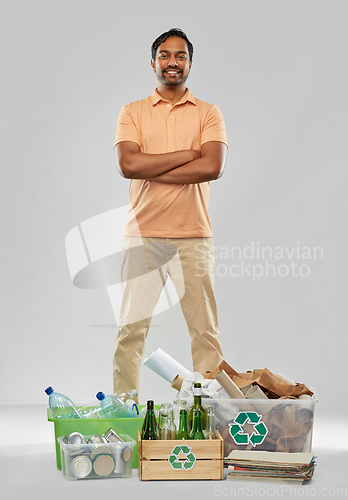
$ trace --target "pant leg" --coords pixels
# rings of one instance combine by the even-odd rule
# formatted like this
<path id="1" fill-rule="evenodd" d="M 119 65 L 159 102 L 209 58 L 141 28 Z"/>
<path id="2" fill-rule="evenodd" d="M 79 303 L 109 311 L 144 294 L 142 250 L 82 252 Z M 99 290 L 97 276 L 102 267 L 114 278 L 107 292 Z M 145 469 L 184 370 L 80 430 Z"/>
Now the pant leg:
<path id="1" fill-rule="evenodd" d="M 151 322 L 153 313 L 158 301 L 165 282 L 167 273 L 166 260 L 162 255 L 163 248 L 159 240 L 153 244 L 153 239 L 125 237 L 123 243 L 123 258 L 121 272 L 123 297 L 122 298 L 120 317 L 120 323 L 113 363 L 114 393 L 118 390 L 129 390 L 136 389 L 139 394 L 139 382 L 140 368 L 143 355 L 145 342 Z"/>
<path id="2" fill-rule="evenodd" d="M 170 240 L 177 246 L 179 252 L 181 268 L 170 265 L 168 273 L 178 291 L 182 289 L 182 275 L 184 280 L 184 293 L 180 302 L 191 338 L 191 348 L 194 371 L 202 373 L 213 371 L 223 360 L 218 321 L 218 312 L 214 290 L 214 248 L 212 238 L 186 238 Z"/>

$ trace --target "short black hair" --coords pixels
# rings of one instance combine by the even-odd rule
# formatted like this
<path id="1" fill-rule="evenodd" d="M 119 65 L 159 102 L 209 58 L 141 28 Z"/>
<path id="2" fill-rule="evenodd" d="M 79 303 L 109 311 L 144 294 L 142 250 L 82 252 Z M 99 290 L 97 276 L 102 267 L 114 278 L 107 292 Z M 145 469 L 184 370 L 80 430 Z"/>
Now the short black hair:
<path id="1" fill-rule="evenodd" d="M 189 52 L 189 56 L 190 60 L 191 61 L 193 57 L 193 46 L 191 42 L 189 40 L 186 34 L 179 28 L 173 28 L 168 31 L 160 35 L 153 43 L 151 47 L 151 55 L 153 60 L 155 60 L 158 47 L 160 46 L 162 42 L 166 41 L 169 37 L 173 37 L 174 36 L 183 38 L 187 43 Z"/>

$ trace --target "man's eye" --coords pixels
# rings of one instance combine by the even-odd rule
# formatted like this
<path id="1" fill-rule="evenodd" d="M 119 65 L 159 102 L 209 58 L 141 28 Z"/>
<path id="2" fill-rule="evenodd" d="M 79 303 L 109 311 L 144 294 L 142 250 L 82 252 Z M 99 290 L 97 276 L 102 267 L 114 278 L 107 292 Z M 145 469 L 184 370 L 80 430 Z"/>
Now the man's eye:
<path id="1" fill-rule="evenodd" d="M 186 56 L 184 55 L 178 56 L 178 59 L 181 60 L 185 60 L 186 58 Z"/>
<path id="2" fill-rule="evenodd" d="M 162 59 L 164 59 L 168 57 L 166 54 L 161 54 L 158 56 Z"/>

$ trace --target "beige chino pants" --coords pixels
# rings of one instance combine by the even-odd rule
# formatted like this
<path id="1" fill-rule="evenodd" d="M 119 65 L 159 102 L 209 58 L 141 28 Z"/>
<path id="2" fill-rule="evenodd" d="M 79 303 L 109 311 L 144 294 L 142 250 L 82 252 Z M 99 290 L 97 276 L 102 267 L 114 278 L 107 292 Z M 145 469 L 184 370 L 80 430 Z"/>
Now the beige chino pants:
<path id="1" fill-rule="evenodd" d="M 121 305 L 120 324 L 113 364 L 114 391 L 136 389 L 139 394 L 139 377 L 145 342 L 155 308 L 168 276 L 174 284 L 188 328 L 191 338 L 191 349 L 193 364 L 193 370 L 202 373 L 213 370 L 223 360 L 218 323 L 218 314 L 214 291 L 214 250 L 212 238 L 149 238 L 123 237 L 123 256 L 121 272 L 123 299 Z"/>

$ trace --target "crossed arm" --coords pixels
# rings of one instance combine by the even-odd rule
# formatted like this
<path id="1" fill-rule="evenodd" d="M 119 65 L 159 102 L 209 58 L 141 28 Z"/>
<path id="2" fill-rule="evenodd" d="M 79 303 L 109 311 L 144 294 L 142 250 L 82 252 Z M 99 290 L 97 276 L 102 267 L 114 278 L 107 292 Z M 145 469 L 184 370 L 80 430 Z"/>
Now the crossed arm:
<path id="1" fill-rule="evenodd" d="M 121 175 L 126 178 L 131 179 L 142 179 L 171 184 L 194 184 L 217 179 L 222 175 L 226 161 L 227 151 L 227 147 L 224 143 L 217 141 L 211 141 L 203 144 L 200 152 L 195 150 L 185 150 L 161 154 L 153 154 L 141 153 L 139 145 L 136 142 L 126 141 L 116 145 L 115 150 L 116 162 Z"/>

